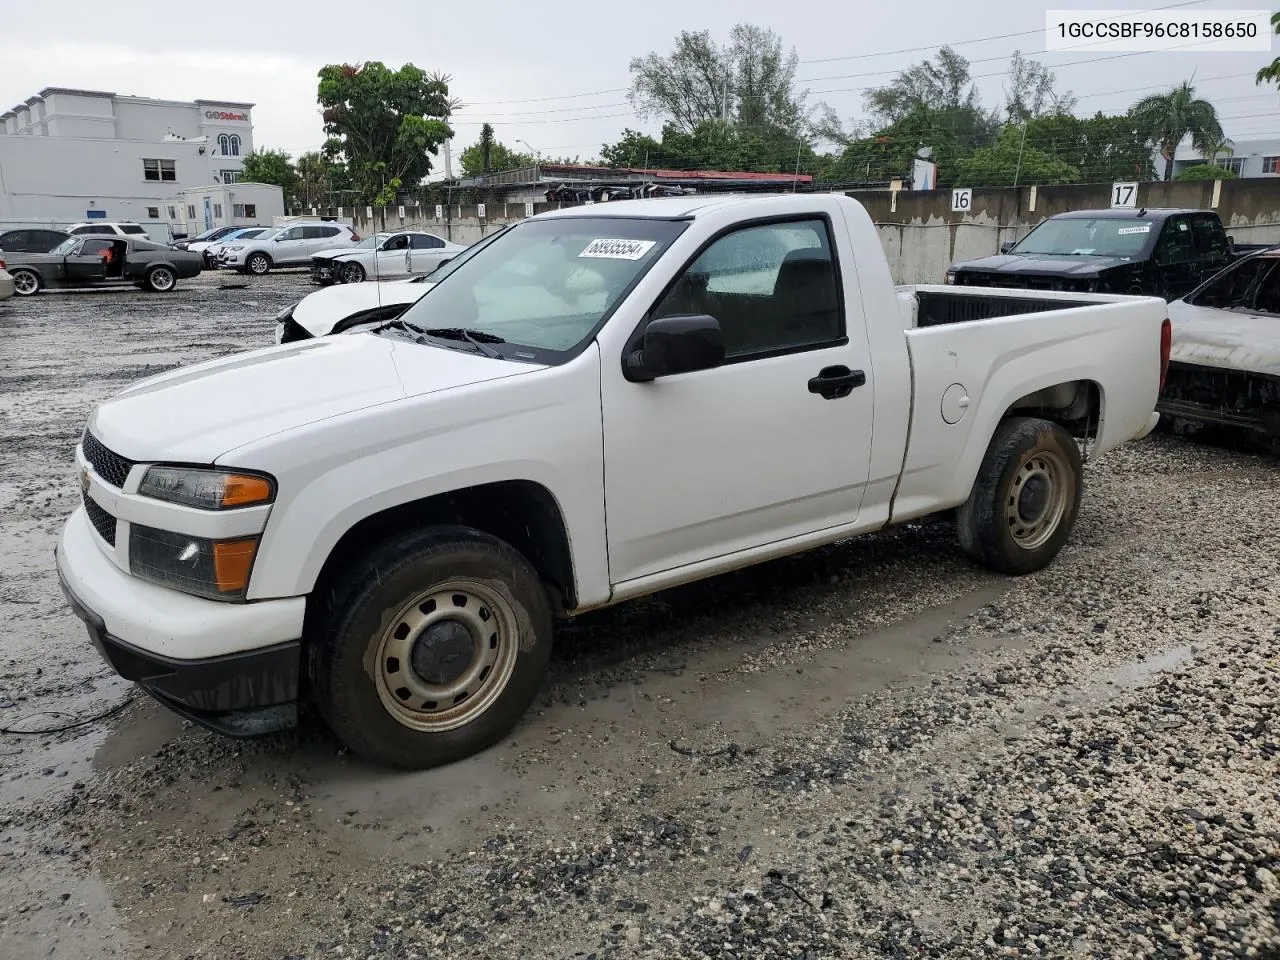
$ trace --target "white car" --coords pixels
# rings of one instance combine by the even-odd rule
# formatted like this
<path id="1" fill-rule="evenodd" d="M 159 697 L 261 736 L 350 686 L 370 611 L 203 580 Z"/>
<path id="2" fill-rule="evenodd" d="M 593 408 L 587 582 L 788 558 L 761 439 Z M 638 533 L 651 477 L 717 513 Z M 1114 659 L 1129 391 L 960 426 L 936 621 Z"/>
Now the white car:
<path id="1" fill-rule="evenodd" d="M 237 737 L 294 725 L 304 696 L 353 752 L 394 767 L 423 768 L 462 759 L 501 741 L 535 699 L 548 671 L 555 620 L 936 514 L 953 516 L 961 547 L 978 564 L 1013 577 L 1045 569 L 1066 545 L 1082 508 L 1085 456 L 1097 457 L 1149 431 L 1170 348 L 1166 303 L 1157 298 L 939 286 L 896 289 L 877 229 L 865 208 L 846 194 L 778 194 L 619 201 L 550 211 L 517 222 L 387 325 L 185 365 L 131 385 L 94 408 L 74 453 L 82 501 L 61 530 L 55 564 L 69 604 L 110 666 L 183 715 Z M 768 293 L 738 292 L 738 273 L 773 273 Z"/>
<path id="2" fill-rule="evenodd" d="M 407 280 L 373 282 L 356 284 L 341 284 L 316 291 L 283 311 L 276 317 L 275 340 L 277 344 L 340 333 L 368 323 L 391 319 L 420 298 L 437 283 L 495 240 L 511 226 L 507 226 L 463 249 L 461 253 L 444 263 L 430 274 Z"/>
<path id="3" fill-rule="evenodd" d="M 273 268 L 308 266 L 313 255 L 325 249 L 351 247 L 360 241 L 359 235 L 348 225 L 336 222 L 320 222 L 289 225 L 269 231 L 251 240 L 231 242 L 224 247 L 217 262 L 218 267 L 264 276 Z"/>
<path id="4" fill-rule="evenodd" d="M 7 272 L 5 261 L 0 255 L 0 301 L 6 300 L 14 296 L 16 291 L 16 286 L 13 276 Z"/>
<path id="5" fill-rule="evenodd" d="M 432 234 L 417 230 L 377 234 L 352 247 L 320 251 L 312 257 L 312 280 L 318 283 L 358 283 L 368 279 L 393 279 L 430 273 L 443 263 L 465 250 L 466 246 L 454 243 Z"/>
<path id="6" fill-rule="evenodd" d="M 1183 297 L 1168 304 L 1173 333 L 1172 361 L 1157 409 L 1177 424 L 1183 420 L 1195 428 L 1207 424 L 1246 429 L 1280 449 L 1280 246 L 1238 260 Z"/>
<path id="7" fill-rule="evenodd" d="M 140 224 L 129 222 L 114 222 L 101 220 L 74 224 L 67 228 L 66 232 L 71 235 L 100 235 L 127 236 L 148 235 L 146 229 Z"/>
<path id="8" fill-rule="evenodd" d="M 254 225 L 240 228 L 214 239 L 192 241 L 186 245 L 185 250 L 202 254 L 206 267 L 212 267 L 216 264 L 217 255 L 222 248 L 238 240 L 245 241 L 254 239 L 269 231 L 272 228 Z"/>

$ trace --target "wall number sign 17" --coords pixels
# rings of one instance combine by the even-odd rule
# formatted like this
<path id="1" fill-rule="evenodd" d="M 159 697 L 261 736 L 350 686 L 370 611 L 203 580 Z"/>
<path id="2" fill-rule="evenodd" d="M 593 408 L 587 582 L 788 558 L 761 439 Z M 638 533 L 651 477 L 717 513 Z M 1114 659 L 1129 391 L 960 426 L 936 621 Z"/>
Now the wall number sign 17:
<path id="1" fill-rule="evenodd" d="M 1138 187 L 1136 182 L 1128 183 L 1114 183 L 1111 195 L 1111 208 L 1129 209 L 1136 208 Z"/>
<path id="2" fill-rule="evenodd" d="M 952 212 L 969 212 L 972 208 L 972 188 L 956 188 L 951 191 L 951 205 Z"/>

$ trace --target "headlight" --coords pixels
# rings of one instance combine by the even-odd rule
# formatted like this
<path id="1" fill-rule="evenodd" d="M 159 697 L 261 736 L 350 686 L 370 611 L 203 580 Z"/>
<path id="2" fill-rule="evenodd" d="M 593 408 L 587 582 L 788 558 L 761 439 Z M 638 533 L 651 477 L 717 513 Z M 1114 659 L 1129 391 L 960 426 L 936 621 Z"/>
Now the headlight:
<path id="1" fill-rule="evenodd" d="M 179 504 L 210 510 L 232 509 L 270 503 L 274 497 L 274 484 L 269 478 L 257 475 L 207 469 L 159 466 L 148 468 L 138 491 L 140 495 Z"/>
<path id="2" fill-rule="evenodd" d="M 945 283 L 951 285 L 956 284 L 956 273 L 953 271 L 948 271 L 945 276 Z"/>
<path id="3" fill-rule="evenodd" d="M 239 251 L 244 249 L 244 245 L 234 245 L 226 248 L 230 252 Z"/>
<path id="4" fill-rule="evenodd" d="M 130 571 L 137 577 L 169 588 L 215 600 L 235 601 L 244 599 L 259 540 L 255 537 L 216 541 L 134 524 L 130 531 Z"/>

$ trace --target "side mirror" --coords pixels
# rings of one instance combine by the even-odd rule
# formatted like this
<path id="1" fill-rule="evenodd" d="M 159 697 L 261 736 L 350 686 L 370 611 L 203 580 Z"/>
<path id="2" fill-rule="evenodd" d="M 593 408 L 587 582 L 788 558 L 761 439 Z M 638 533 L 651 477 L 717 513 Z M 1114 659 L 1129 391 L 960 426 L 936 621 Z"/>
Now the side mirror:
<path id="1" fill-rule="evenodd" d="M 1016 244 L 1016 241 L 1006 241 L 1001 244 L 1000 251 L 1002 255 L 1010 252 Z"/>
<path id="2" fill-rule="evenodd" d="M 633 382 L 648 382 L 658 377 L 713 368 L 722 365 L 726 356 L 723 333 L 716 318 L 708 315 L 677 315 L 655 319 L 649 322 L 644 331 L 638 348 L 632 349 L 624 358 L 623 371 L 626 379 Z"/>

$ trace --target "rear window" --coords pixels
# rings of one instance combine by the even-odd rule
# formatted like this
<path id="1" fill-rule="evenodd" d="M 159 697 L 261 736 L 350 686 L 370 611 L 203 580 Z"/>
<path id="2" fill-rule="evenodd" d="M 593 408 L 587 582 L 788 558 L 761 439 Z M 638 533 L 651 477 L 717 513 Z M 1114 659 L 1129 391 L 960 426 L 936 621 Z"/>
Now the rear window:
<path id="1" fill-rule="evenodd" d="M 139 225 L 122 225 L 120 229 L 123 233 L 137 235 L 146 233 L 145 229 Z"/>
<path id="2" fill-rule="evenodd" d="M 71 235 L 108 235 L 114 233 L 113 229 L 105 225 L 86 225 L 72 229 Z"/>

